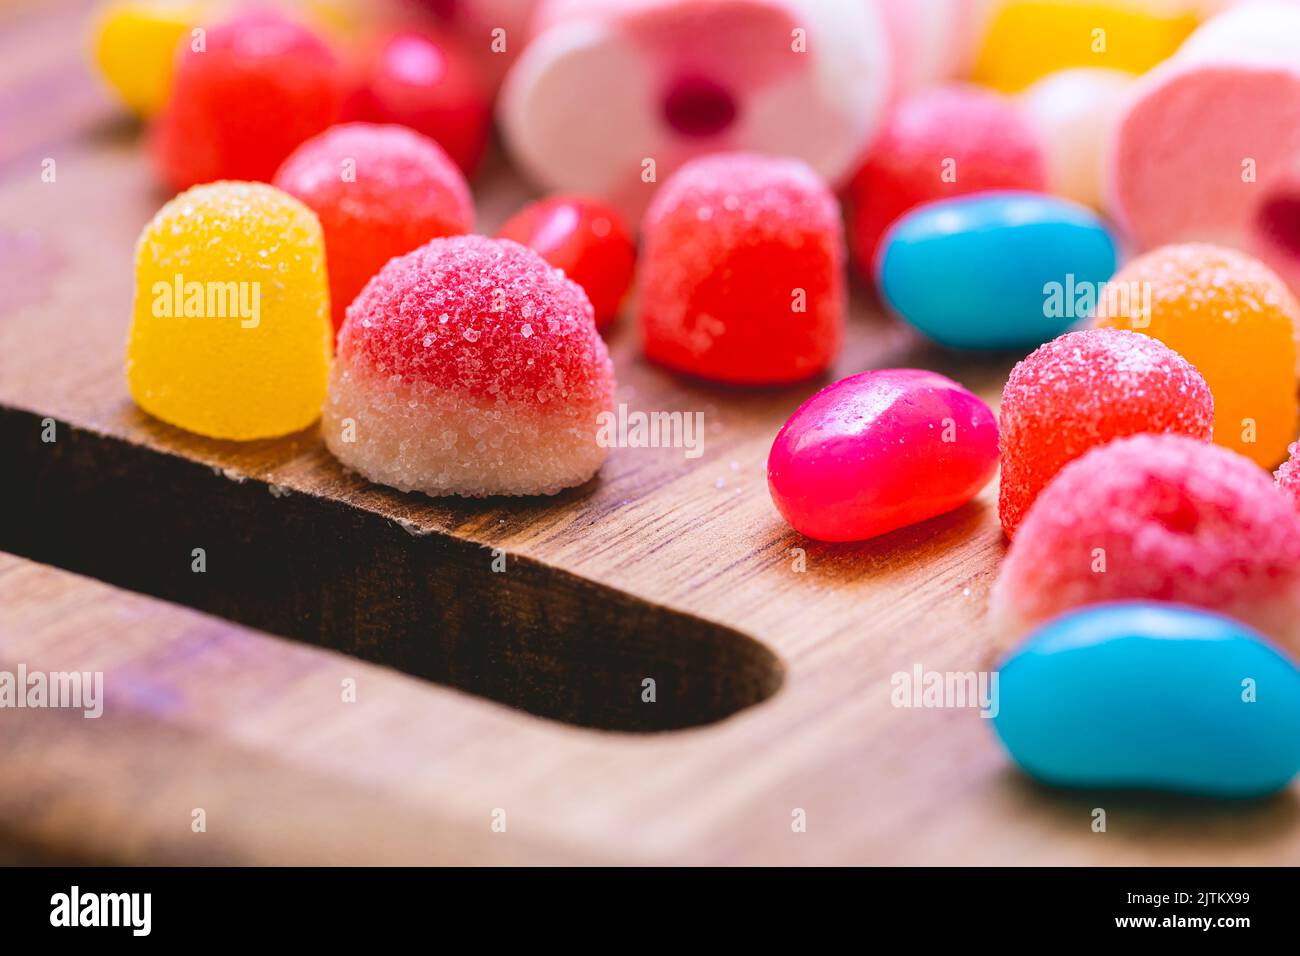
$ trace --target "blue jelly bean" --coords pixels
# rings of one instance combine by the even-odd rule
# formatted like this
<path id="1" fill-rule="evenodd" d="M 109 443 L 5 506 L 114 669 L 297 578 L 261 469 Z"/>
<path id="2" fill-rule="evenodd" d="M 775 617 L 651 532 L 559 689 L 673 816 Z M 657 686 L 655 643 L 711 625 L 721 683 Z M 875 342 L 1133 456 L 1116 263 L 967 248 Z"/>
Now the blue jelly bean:
<path id="1" fill-rule="evenodd" d="M 1300 769 L 1300 670 L 1250 628 L 1230 618 L 1180 605 L 1145 602 L 1121 602 L 1084 607 L 1041 626 L 1000 667 L 995 730 L 1015 761 L 1032 776 L 1056 786 L 1161 789 L 1224 797 L 1260 796 L 1284 788 Z"/>
<path id="2" fill-rule="evenodd" d="M 948 347 L 975 350 L 1033 348 L 1087 319 L 1117 265 L 1116 242 L 1100 219 L 1086 207 L 1044 194 L 996 191 L 926 204 L 901 217 L 886 234 L 875 266 L 878 288 L 891 310 L 931 339 Z"/>

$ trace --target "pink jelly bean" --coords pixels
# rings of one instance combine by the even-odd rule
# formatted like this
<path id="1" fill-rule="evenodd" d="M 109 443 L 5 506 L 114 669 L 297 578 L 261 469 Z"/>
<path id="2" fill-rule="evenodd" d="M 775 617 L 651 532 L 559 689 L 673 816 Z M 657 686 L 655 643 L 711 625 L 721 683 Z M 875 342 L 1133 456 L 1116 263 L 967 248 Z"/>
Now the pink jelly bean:
<path id="1" fill-rule="evenodd" d="M 796 411 L 778 433 L 768 460 L 769 490 L 776 507 L 793 528 L 810 537 L 826 541 L 849 541 L 865 539 L 951 511 L 968 501 L 990 481 L 997 467 L 998 433 L 995 417 L 986 404 L 961 385 L 936 372 L 908 369 L 868 371 L 833 383 L 815 394 Z"/>

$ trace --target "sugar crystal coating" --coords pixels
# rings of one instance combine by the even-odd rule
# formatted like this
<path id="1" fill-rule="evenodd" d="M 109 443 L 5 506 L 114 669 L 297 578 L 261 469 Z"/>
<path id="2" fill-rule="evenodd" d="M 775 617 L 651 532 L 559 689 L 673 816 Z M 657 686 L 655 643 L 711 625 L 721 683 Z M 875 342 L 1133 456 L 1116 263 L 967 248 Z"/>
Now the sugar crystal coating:
<path id="1" fill-rule="evenodd" d="M 434 495 L 552 494 L 590 479 L 607 454 L 597 441 L 599 413 L 613 409 L 613 369 L 604 343 L 595 328 L 591 305 L 580 288 L 530 250 L 511 241 L 464 236 L 437 239 L 387 263 L 349 307 L 340 335 L 322 427 L 328 448 L 346 465 L 377 482 Z"/>
<path id="2" fill-rule="evenodd" d="M 563 270 L 568 277 L 582 286 L 592 303 L 598 328 L 604 328 L 616 317 L 633 279 L 636 249 L 619 212 L 603 201 L 583 197 L 553 196 L 530 204 L 510 218 L 498 232 L 498 237 L 512 239 L 535 250 L 552 265 Z"/>
<path id="3" fill-rule="evenodd" d="M 328 292 L 322 234 L 316 216 L 296 199 L 266 184 L 219 182 L 193 188 L 169 201 L 144 229 L 136 246 L 135 295 L 126 366 L 130 394 L 145 411 L 171 424 L 209 437 L 242 440 L 280 436 L 306 427 L 318 418 L 325 393 L 331 346 Z"/>
<path id="4" fill-rule="evenodd" d="M 1065 466 L 1041 493 L 1020 526 L 1001 567 L 992 594 L 992 613 L 1005 641 L 1012 641 L 1036 624 L 1077 606 L 1127 598 L 1178 602 L 1220 611 L 1250 624 L 1296 653 L 1300 651 L 1300 516 L 1263 469 L 1230 450 L 1183 435 L 1141 434 L 1104 444 Z"/>
<path id="5" fill-rule="evenodd" d="M 436 141 L 466 175 L 472 175 L 482 161 L 491 132 L 491 99 L 476 65 L 453 38 L 422 31 L 401 31 L 386 35 L 362 54 L 358 75 L 351 80 L 342 108 L 343 119 L 405 125 Z"/>
<path id="6" fill-rule="evenodd" d="M 379 268 L 393 257 L 410 251 L 433 238 L 469 232 L 474 225 L 474 209 L 468 186 L 461 172 L 437 143 L 405 127 L 356 123 L 334 126 L 297 147 L 277 172 L 273 184 L 301 200 L 319 216 L 325 237 L 335 329 L 341 326 L 347 307 Z"/>
<path id="7" fill-rule="evenodd" d="M 1274 475 L 1278 488 L 1289 497 L 1300 510 L 1300 441 L 1289 446 L 1289 459 L 1281 465 Z"/>
<path id="8" fill-rule="evenodd" d="M 855 261 L 864 275 L 871 276 L 880 241 L 892 223 L 909 210 L 925 202 L 987 191 L 1004 190 L 1042 191 L 1046 186 L 1046 158 L 1039 135 L 1010 100 L 975 86 L 953 84 L 922 91 L 902 101 L 889 114 L 864 164 L 848 188 L 850 239 Z"/>
<path id="9" fill-rule="evenodd" d="M 153 132 L 153 156 L 160 176 L 175 189 L 220 179 L 270 181 L 279 165 L 297 145 L 337 121 L 343 93 L 338 60 L 328 45 L 307 28 L 275 11 L 251 9 L 207 29 L 203 49 L 187 44 L 181 46 L 170 96 Z"/>
<path id="10" fill-rule="evenodd" d="M 1277 466 L 1297 432 L 1296 326 L 1300 323 L 1300 304 L 1277 275 L 1255 258 L 1237 251 L 1197 242 L 1160 247 L 1127 263 L 1111 280 L 1110 286 L 1127 294 L 1099 297 L 1096 324 L 1103 327 L 1130 328 L 1158 339 L 1185 357 L 1201 372 L 1213 393 L 1215 410 L 1215 441 L 1248 457 L 1267 468 Z"/>
<path id="11" fill-rule="evenodd" d="M 1112 439 L 1144 432 L 1174 432 L 1209 441 L 1213 431 L 1213 399 L 1201 374 L 1177 353 L 1152 338 L 1116 329 L 1090 329 L 1066 334 L 1040 347 L 1012 370 L 1004 389 L 999 410 L 1000 462 L 999 516 L 1006 534 L 1011 537 L 1040 492 L 1062 467 L 1087 451 Z"/>
<path id="12" fill-rule="evenodd" d="M 646 215 L 640 279 L 640 325 L 646 355 L 670 368 L 726 383 L 763 384 L 797 381 L 822 372 L 839 352 L 845 309 L 843 238 L 837 202 L 823 181 L 802 161 L 739 153 L 709 155 L 689 162 L 662 185 Z"/>

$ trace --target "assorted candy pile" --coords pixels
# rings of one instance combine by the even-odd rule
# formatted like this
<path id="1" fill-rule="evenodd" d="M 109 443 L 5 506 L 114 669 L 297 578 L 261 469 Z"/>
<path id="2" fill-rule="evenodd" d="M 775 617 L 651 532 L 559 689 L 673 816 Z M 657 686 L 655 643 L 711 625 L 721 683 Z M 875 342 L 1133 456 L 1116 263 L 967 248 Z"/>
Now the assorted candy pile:
<path id="1" fill-rule="evenodd" d="M 347 467 L 376 482 L 433 495 L 548 495 L 589 481 L 607 456 L 596 421 L 614 407 L 614 371 L 603 338 L 637 287 L 634 321 L 645 358 L 674 373 L 735 388 L 813 383 L 841 358 L 851 269 L 896 317 L 949 350 L 1018 352 L 997 414 L 958 382 L 923 369 L 858 370 L 803 401 L 776 435 L 767 466 L 775 509 L 798 533 L 827 542 L 863 541 L 968 504 L 1000 472 L 998 513 L 1010 546 L 993 588 L 991 615 L 1007 653 L 996 729 L 1018 764 L 1052 784 L 1159 787 L 1238 797 L 1280 789 L 1300 770 L 1300 365 L 1300 4 L 1287 0 L 845 0 L 466 0 L 392 5 L 318 1 L 293 12 L 216 4 L 109 3 L 97 21 L 95 60 L 123 103 L 149 121 L 148 142 L 159 182 L 179 192 L 140 235 L 126 378 L 138 405 L 161 420 L 216 439 L 275 438 L 321 422 L 326 447 Z M 516 212 L 492 238 L 478 236 L 471 181 L 483 163 L 494 121 L 512 163 L 547 194 Z"/>

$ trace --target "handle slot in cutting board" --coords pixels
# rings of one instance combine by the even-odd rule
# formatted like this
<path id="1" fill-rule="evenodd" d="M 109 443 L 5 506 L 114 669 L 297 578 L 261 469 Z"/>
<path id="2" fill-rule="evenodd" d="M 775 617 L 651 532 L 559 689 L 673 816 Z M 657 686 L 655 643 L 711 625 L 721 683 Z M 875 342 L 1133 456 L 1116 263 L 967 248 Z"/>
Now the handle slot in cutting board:
<path id="1" fill-rule="evenodd" d="M 768 648 L 737 631 L 656 605 L 519 556 L 509 556 L 509 573 L 493 573 L 491 552 L 470 542 L 439 533 L 413 535 L 382 516 L 332 499 L 302 494 L 276 495 L 265 481 L 230 479 L 199 463 L 58 422 L 57 442 L 41 442 L 41 416 L 0 407 L 0 444 L 15 451 L 0 481 L 8 515 L 0 528 L 0 548 L 214 614 L 248 626 L 348 653 L 555 720 L 607 730 L 660 731 L 712 723 L 771 696 L 782 683 L 783 665 Z M 196 546 L 205 549 L 206 572 L 193 572 L 191 554 Z M 654 679 L 655 702 L 642 700 L 645 678 Z"/>

